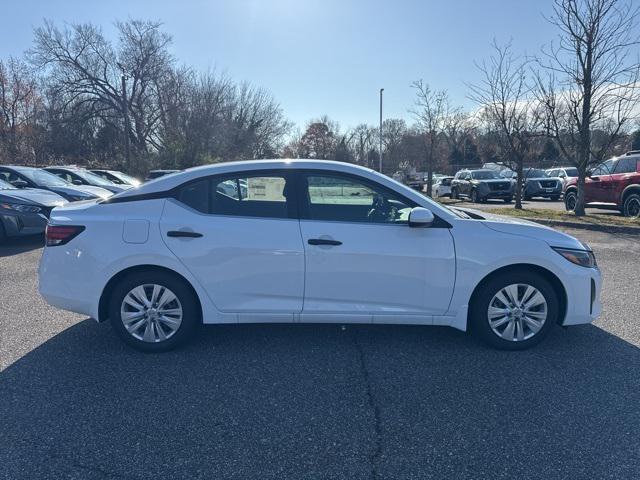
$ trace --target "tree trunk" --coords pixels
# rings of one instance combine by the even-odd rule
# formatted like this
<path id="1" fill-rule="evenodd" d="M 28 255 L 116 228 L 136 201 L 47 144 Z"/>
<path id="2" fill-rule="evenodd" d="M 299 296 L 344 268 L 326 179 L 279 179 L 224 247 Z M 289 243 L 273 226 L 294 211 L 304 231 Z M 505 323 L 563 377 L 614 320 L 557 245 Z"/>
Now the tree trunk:
<path id="1" fill-rule="evenodd" d="M 577 199 L 575 208 L 574 212 L 576 216 L 585 216 L 585 197 L 584 192 L 586 173 L 587 168 L 582 164 L 578 169 L 577 192 Z"/>
<path id="2" fill-rule="evenodd" d="M 514 208 L 522 211 L 522 197 L 523 175 L 523 161 L 518 161 L 516 165 L 516 177 L 515 200 L 515 204 Z"/>

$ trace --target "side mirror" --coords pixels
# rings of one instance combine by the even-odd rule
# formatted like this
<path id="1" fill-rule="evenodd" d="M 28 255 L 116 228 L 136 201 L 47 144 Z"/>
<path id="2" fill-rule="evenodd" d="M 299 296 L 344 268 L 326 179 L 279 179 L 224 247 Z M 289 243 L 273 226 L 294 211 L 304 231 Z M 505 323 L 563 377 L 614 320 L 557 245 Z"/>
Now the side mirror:
<path id="1" fill-rule="evenodd" d="M 72 185 L 83 185 L 83 182 L 81 180 L 77 179 L 73 179 L 72 183 L 74 184 Z"/>
<path id="2" fill-rule="evenodd" d="M 28 183 L 26 181 L 22 180 L 15 180 L 10 183 L 14 186 L 14 187 L 22 189 L 28 187 Z"/>
<path id="3" fill-rule="evenodd" d="M 419 207 L 415 207 L 410 211 L 409 216 L 408 223 L 410 227 L 430 227 L 435 220 L 433 213 L 429 210 L 425 208 Z"/>

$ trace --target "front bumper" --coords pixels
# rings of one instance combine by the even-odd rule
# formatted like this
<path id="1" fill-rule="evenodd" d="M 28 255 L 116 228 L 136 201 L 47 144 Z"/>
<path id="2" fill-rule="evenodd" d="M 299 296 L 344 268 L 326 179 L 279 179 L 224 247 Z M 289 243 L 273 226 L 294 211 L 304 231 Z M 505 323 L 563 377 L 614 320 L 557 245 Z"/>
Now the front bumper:
<path id="1" fill-rule="evenodd" d="M 564 282 L 567 296 L 567 308 L 565 318 L 561 325 L 566 326 L 591 323 L 599 317 L 602 311 L 602 305 L 600 301 L 601 286 L 602 284 L 601 273 L 598 268 L 588 268 L 576 266 L 573 274 Z"/>
<path id="2" fill-rule="evenodd" d="M 538 197 L 543 197 L 547 198 L 556 196 L 560 196 L 562 193 L 562 184 L 559 184 L 554 187 L 544 187 L 537 183 L 533 183 L 526 186 L 525 193 L 527 196 Z"/>

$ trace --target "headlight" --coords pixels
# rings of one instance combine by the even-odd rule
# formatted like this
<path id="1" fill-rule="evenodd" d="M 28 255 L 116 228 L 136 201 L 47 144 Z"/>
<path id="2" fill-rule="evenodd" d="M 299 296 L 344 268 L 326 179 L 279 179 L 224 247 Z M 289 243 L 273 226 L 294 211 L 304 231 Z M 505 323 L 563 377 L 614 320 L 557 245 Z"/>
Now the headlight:
<path id="1" fill-rule="evenodd" d="M 0 203 L 0 208 L 16 211 L 23 213 L 38 213 L 42 210 L 39 206 L 24 204 L 4 203 Z"/>
<path id="2" fill-rule="evenodd" d="M 595 256 L 592 251 L 588 250 L 566 249 L 567 248 L 552 247 L 555 251 L 561 255 L 566 259 L 571 262 L 577 265 L 590 268 L 593 268 L 597 266 Z"/>

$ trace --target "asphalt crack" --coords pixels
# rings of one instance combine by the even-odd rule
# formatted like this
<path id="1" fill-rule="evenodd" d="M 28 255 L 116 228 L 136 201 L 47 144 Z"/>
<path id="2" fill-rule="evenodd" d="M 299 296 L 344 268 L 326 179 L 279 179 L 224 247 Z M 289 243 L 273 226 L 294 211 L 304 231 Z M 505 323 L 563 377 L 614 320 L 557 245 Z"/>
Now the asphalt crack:
<path id="1" fill-rule="evenodd" d="M 369 456 L 369 460 L 371 467 L 371 479 L 376 480 L 380 478 L 378 470 L 378 464 L 382 454 L 382 432 L 380 414 L 380 409 L 375 399 L 370 379 L 370 374 L 367 366 L 365 354 L 363 347 L 359 340 L 356 329 L 354 327 L 352 337 L 358 354 L 360 369 L 365 385 L 365 393 L 368 404 L 373 414 L 374 424 L 374 448 Z"/>

